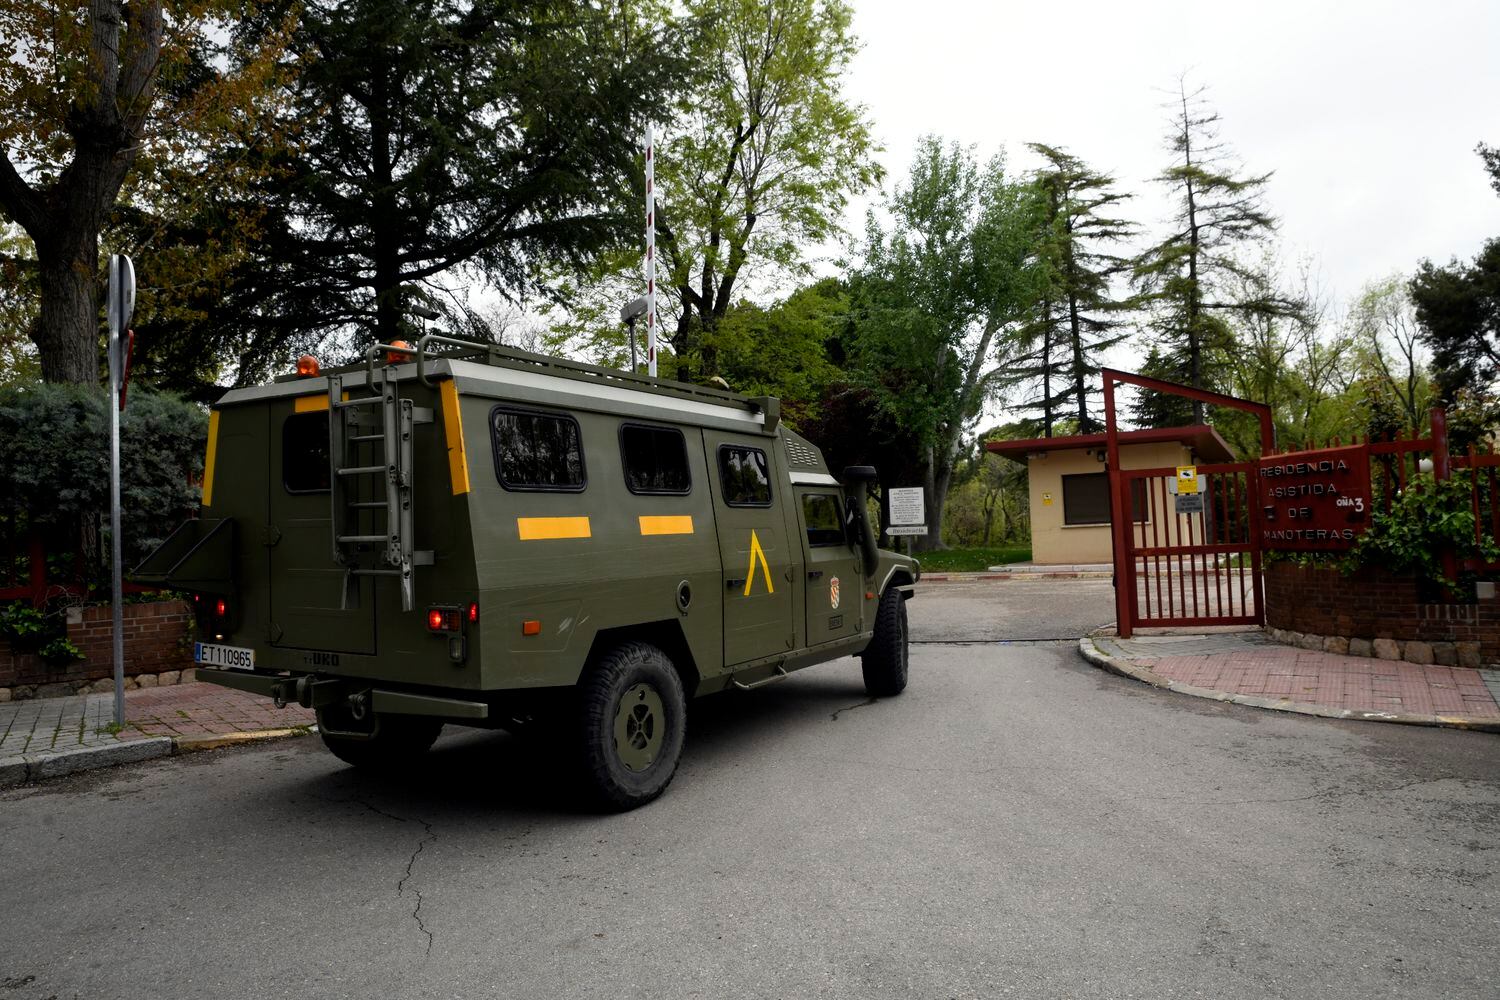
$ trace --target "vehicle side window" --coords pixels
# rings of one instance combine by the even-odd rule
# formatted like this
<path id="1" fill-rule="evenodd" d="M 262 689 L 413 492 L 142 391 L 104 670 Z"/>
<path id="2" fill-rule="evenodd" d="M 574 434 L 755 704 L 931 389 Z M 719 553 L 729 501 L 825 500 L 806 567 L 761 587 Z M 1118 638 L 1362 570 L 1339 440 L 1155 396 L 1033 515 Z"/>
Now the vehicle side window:
<path id="1" fill-rule="evenodd" d="M 328 492 L 330 487 L 329 435 L 328 411 L 295 413 L 284 420 L 282 433 L 283 483 L 287 492 L 293 494 Z"/>
<path id="2" fill-rule="evenodd" d="M 730 445 L 721 445 L 718 451 L 721 480 L 725 502 L 728 506 L 747 507 L 770 507 L 772 497 L 766 453 L 762 449 Z"/>
<path id="3" fill-rule="evenodd" d="M 623 424 L 620 431 L 622 463 L 627 487 L 632 493 L 654 495 L 658 494 L 685 495 L 691 492 L 691 478 L 684 435 L 675 428 L 628 424 Z"/>
<path id="4" fill-rule="evenodd" d="M 492 434 L 497 477 L 504 489 L 516 491 L 552 491 L 581 492 L 587 483 L 579 426 L 571 416 L 497 406 L 491 413 Z"/>
<path id="5" fill-rule="evenodd" d="M 832 494 L 808 494 L 803 497 L 804 522 L 809 544 L 811 547 L 846 545 L 839 499 Z"/>

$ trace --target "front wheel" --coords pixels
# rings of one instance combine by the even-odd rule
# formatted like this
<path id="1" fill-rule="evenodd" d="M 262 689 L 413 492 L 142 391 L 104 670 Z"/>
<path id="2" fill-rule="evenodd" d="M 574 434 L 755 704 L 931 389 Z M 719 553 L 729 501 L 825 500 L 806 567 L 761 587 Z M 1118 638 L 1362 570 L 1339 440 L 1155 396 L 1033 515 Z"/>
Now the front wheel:
<path id="1" fill-rule="evenodd" d="M 584 789 L 594 806 L 620 811 L 636 808 L 658 797 L 673 779 L 685 738 L 686 705 L 683 687 L 671 661 L 660 649 L 645 643 L 631 641 L 613 649 L 592 665 L 579 684 L 578 736 Z"/>
<path id="2" fill-rule="evenodd" d="M 319 733 L 326 748 L 342 761 L 356 767 L 374 770 L 389 770 L 409 765 L 428 751 L 441 733 L 443 722 L 428 717 L 403 715 L 380 715 L 372 735 L 366 738 L 344 735 L 339 732 L 358 731 L 347 707 L 340 705 L 318 709 L 317 716 Z"/>
<path id="3" fill-rule="evenodd" d="M 867 693 L 873 697 L 888 697 L 900 694 L 908 684 L 908 641 L 907 618 L 904 596 L 900 590 L 890 587 L 882 596 L 877 609 L 873 639 L 862 654 L 863 677 Z"/>

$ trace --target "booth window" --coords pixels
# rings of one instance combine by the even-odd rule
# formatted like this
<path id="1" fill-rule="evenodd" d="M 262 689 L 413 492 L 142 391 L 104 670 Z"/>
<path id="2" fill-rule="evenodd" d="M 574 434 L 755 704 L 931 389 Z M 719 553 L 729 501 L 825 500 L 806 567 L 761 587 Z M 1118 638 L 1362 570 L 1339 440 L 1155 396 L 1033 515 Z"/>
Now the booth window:
<path id="1" fill-rule="evenodd" d="M 674 428 L 629 424 L 624 424 L 620 431 L 621 450 L 627 487 L 634 494 L 661 495 L 686 495 L 692 490 L 685 439 L 681 431 Z"/>
<path id="2" fill-rule="evenodd" d="M 1064 525 L 1105 525 L 1110 524 L 1109 476 L 1107 472 L 1061 476 Z M 1131 480 L 1132 512 L 1133 520 L 1141 524 L 1147 521 L 1145 479 Z"/>
<path id="3" fill-rule="evenodd" d="M 491 419 L 497 478 L 506 490 L 581 492 L 586 486 L 584 463 L 579 426 L 572 417 L 528 410 L 497 407 L 492 412 Z"/>

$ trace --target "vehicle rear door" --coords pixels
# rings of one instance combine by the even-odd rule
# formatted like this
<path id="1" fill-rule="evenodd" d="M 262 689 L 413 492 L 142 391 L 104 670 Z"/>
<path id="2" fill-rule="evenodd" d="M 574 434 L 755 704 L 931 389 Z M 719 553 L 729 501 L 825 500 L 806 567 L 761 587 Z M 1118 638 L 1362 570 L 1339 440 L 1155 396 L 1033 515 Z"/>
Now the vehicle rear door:
<path id="1" fill-rule="evenodd" d="M 793 498 L 783 495 L 784 471 L 778 468 L 773 438 L 706 430 L 704 434 L 724 581 L 724 659 L 727 666 L 787 652 L 795 643 L 794 600 L 797 589 L 790 569 L 800 560 L 800 546 L 794 552 L 788 543 L 784 507 Z"/>
<path id="2" fill-rule="evenodd" d="M 329 481 L 330 472 L 327 394 L 272 401 L 269 406 L 268 522 L 263 540 L 268 550 L 271 608 L 268 640 L 275 646 L 363 654 L 375 653 L 376 596 L 372 577 L 357 577 L 346 607 L 342 606 L 345 574 L 334 558 Z M 383 530 L 384 510 L 370 510 L 360 514 L 372 522 L 361 529 Z"/>

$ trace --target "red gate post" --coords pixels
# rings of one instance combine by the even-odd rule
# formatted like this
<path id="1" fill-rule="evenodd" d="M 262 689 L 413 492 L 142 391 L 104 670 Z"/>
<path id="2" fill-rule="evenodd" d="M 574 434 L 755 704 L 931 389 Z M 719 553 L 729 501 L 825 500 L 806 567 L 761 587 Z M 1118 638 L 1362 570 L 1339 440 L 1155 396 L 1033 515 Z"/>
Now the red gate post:
<path id="1" fill-rule="evenodd" d="M 1433 407 L 1430 412 L 1433 452 L 1432 458 L 1434 479 L 1439 483 L 1447 480 L 1451 474 L 1451 463 L 1446 424 L 1446 413 L 1444 407 Z M 1456 581 L 1457 573 L 1457 558 L 1452 546 L 1445 545 L 1440 555 L 1441 567 L 1445 580 Z"/>
<path id="2" fill-rule="evenodd" d="M 1118 637 L 1129 638 L 1132 634 L 1135 607 L 1133 587 L 1126 567 L 1128 539 L 1126 535 L 1129 513 L 1122 520 L 1119 511 L 1131 511 L 1129 496 L 1122 497 L 1122 489 L 1128 489 L 1128 484 L 1121 472 L 1114 392 L 1115 381 L 1110 370 L 1106 369 L 1102 371 L 1106 430 L 1106 460 L 1111 500 L 1111 540 Z"/>
<path id="3" fill-rule="evenodd" d="M 31 593 L 30 598 L 33 607 L 39 609 L 45 604 L 47 593 L 47 570 L 45 548 L 40 530 L 34 525 L 30 525 L 31 531 L 29 542 L 29 581 Z"/>

